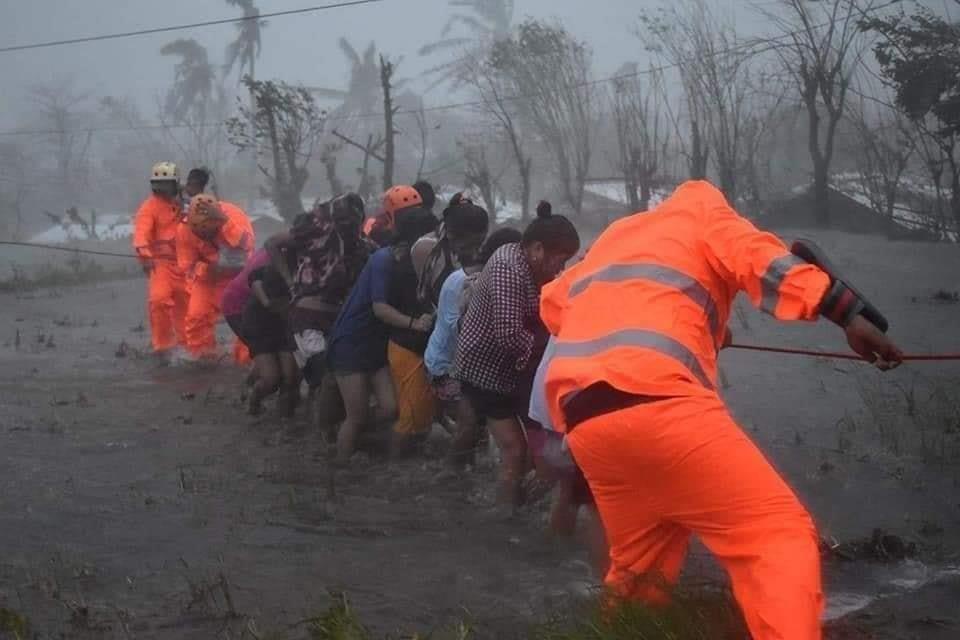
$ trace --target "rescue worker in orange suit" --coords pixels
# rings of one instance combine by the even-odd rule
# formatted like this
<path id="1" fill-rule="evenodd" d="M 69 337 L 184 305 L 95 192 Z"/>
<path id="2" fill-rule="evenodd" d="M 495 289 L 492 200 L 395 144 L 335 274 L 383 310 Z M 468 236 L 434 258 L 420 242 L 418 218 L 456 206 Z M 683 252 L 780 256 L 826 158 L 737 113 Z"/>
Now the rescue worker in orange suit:
<path id="1" fill-rule="evenodd" d="M 185 325 L 187 350 L 193 359 L 206 359 L 216 355 L 217 348 L 215 327 L 221 315 L 220 302 L 224 288 L 243 268 L 255 245 L 254 232 L 247 215 L 236 205 L 218 200 L 211 195 L 199 194 L 192 198 L 186 223 L 181 226 L 177 238 L 177 252 L 178 262 L 187 279 L 189 296 Z"/>
<path id="2" fill-rule="evenodd" d="M 843 327 L 851 349 L 884 370 L 900 364 L 903 354 L 881 331 L 863 317 L 864 302 L 843 281 L 792 255 L 777 237 L 760 231 L 733 210 L 721 193 L 706 181 L 686 182 L 656 209 L 617 221 L 603 233 L 582 260 L 542 290 L 541 315 L 554 339 L 544 358 L 549 358 L 543 390 L 551 419 L 565 438 L 595 497 L 611 551 L 606 583 L 619 596 L 661 604 L 681 571 L 691 533 L 696 534 L 724 566 L 754 639 L 814 640 L 821 637 L 820 620 L 823 604 L 817 536 L 812 519 L 789 487 L 732 418 L 717 392 L 717 351 L 730 342 L 727 322 L 736 293 L 745 291 L 754 305 L 783 321 L 827 318 Z"/>
<path id="3" fill-rule="evenodd" d="M 183 219 L 179 197 L 179 174 L 175 164 L 168 162 L 160 162 L 153 167 L 150 182 L 152 194 L 140 207 L 135 217 L 134 224 L 133 246 L 144 271 L 148 276 L 148 312 L 152 337 L 152 348 L 157 355 L 168 356 L 175 347 L 186 344 L 185 322 L 188 300 L 184 276 L 177 263 L 176 238 Z"/>

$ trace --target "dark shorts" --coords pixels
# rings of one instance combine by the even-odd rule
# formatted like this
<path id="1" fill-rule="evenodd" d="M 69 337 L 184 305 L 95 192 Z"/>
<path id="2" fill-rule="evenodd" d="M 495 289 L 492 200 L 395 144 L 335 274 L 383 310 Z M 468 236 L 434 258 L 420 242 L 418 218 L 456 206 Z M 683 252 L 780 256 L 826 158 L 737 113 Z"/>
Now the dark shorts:
<path id="1" fill-rule="evenodd" d="M 296 351 L 296 345 L 290 332 L 286 316 L 269 312 L 259 305 L 249 304 L 243 314 L 240 328 L 242 339 L 248 347 L 252 356 L 280 353 L 291 353 Z"/>
<path id="2" fill-rule="evenodd" d="M 513 395 L 506 395 L 476 387 L 466 382 L 461 382 L 461 393 L 471 404 L 477 416 L 495 420 L 505 420 L 512 417 L 523 418 L 527 413 L 527 407 L 523 404 L 528 404 L 529 399 L 524 400 Z"/>
<path id="3" fill-rule="evenodd" d="M 363 344 L 355 344 L 347 339 L 341 339 L 328 346 L 327 361 L 327 366 L 335 375 L 366 374 L 372 374 L 381 369 L 388 366 L 386 341 L 374 341 Z"/>

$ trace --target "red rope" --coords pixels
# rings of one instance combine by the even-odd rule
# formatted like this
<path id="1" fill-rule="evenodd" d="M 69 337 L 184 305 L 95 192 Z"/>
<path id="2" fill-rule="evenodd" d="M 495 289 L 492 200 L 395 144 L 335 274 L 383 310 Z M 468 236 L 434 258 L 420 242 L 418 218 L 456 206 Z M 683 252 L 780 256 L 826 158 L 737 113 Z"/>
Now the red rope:
<path id="1" fill-rule="evenodd" d="M 774 353 L 820 357 L 835 359 L 865 361 L 862 357 L 856 354 L 848 353 L 769 347 L 757 345 L 737 344 L 731 344 L 728 348 Z M 908 354 L 903 357 L 903 361 L 960 361 L 960 353 L 944 353 L 940 354 Z"/>

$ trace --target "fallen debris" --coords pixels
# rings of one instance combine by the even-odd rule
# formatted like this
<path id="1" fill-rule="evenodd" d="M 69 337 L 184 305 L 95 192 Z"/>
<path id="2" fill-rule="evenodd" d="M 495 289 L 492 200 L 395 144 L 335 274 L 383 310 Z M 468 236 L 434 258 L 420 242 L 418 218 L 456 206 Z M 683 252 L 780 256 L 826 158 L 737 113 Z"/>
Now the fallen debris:
<path id="1" fill-rule="evenodd" d="M 826 560 L 895 562 L 916 556 L 918 546 L 912 542 L 905 541 L 902 537 L 888 533 L 878 528 L 873 531 L 870 538 L 842 542 L 820 539 L 821 554 Z"/>

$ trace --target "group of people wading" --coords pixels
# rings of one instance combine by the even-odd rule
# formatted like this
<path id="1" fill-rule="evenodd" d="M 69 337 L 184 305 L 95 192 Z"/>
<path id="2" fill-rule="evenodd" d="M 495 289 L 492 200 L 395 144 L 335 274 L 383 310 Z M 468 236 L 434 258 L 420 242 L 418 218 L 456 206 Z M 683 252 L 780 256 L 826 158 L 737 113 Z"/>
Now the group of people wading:
<path id="1" fill-rule="evenodd" d="M 368 218 L 364 199 L 351 192 L 320 202 L 257 250 L 250 221 L 239 207 L 204 193 L 208 172 L 192 170 L 182 188 L 175 165 L 160 162 L 152 171 L 150 196 L 136 215 L 134 246 L 149 276 L 149 311 L 154 351 L 164 356 L 183 346 L 191 359 L 217 358 L 215 325 L 221 314 L 237 336 L 236 361 L 253 360 L 248 410 L 257 415 L 275 392 L 280 414 L 294 414 L 306 383 L 314 423 L 335 447 L 335 465 L 348 465 L 357 449 L 387 445 L 393 459 L 417 454 L 435 423 L 451 431 L 446 474 L 463 473 L 488 432 L 500 452 L 496 514 L 511 517 L 519 507 L 555 486 L 550 522 L 557 533 L 572 534 L 582 507 L 590 554 L 614 594 L 660 603 L 680 574 L 691 533 L 697 535 L 725 567 L 754 638 L 819 639 L 823 601 L 816 530 L 808 511 L 730 415 L 717 390 L 717 355 L 731 341 L 727 323 L 735 296 L 744 291 L 755 306 L 781 320 L 830 320 L 842 328 L 853 351 L 885 370 L 901 364 L 902 352 L 864 316 L 864 300 L 840 277 L 791 253 L 781 241 L 738 214 L 715 187 L 706 181 L 687 181 L 655 209 L 630 215 L 609 226 L 578 261 L 581 243 L 576 227 L 543 201 L 526 229 L 491 228 L 489 213 L 462 194 L 455 194 L 436 217 L 434 188 L 425 183 L 394 186 L 383 195 L 379 213 Z"/>

